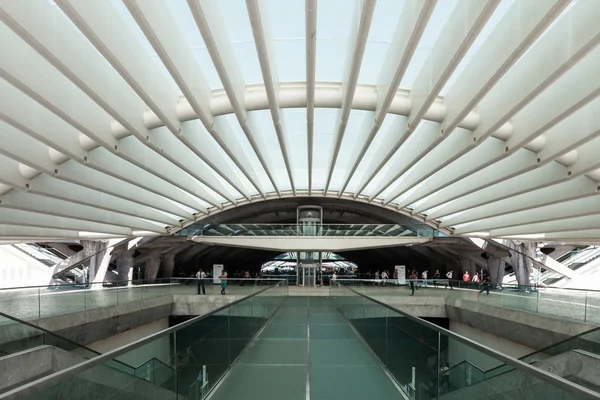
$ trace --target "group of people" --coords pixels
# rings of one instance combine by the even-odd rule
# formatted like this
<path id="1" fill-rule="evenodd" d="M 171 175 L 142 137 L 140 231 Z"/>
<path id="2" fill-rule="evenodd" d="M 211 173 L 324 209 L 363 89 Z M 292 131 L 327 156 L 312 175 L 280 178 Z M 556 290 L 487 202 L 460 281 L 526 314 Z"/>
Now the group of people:
<path id="1" fill-rule="evenodd" d="M 439 269 L 436 270 L 430 278 L 428 269 L 423 270 L 420 274 L 416 269 L 407 271 L 407 276 L 411 291 L 411 295 L 414 295 L 414 291 L 418 289 L 420 285 L 426 288 L 430 279 L 435 287 L 438 287 L 439 281 L 443 279 Z M 490 277 L 481 270 L 481 274 L 475 273 L 472 278 L 467 270 L 463 275 L 463 282 L 467 282 L 472 283 L 473 287 L 480 288 L 479 294 L 485 291 L 489 296 L 490 284 Z M 389 278 L 389 273 L 386 269 L 381 272 L 378 269 L 374 274 L 374 285 L 385 286 Z M 453 290 L 453 271 L 451 270 L 445 273 L 444 287 Z M 397 285 L 398 279 L 397 270 L 395 270 L 393 276 L 393 280 Z M 370 270 L 367 274 L 367 279 L 372 279 Z"/>
<path id="2" fill-rule="evenodd" d="M 471 279 L 469 272 L 467 270 L 463 275 L 463 282 L 467 283 L 470 282 L 476 287 L 481 287 L 480 293 L 486 291 L 489 296 L 490 280 L 489 275 L 485 274 L 483 270 L 481 272 L 481 279 L 479 273 L 475 273 Z"/>
<path id="3" fill-rule="evenodd" d="M 211 283 L 213 277 L 211 272 L 208 273 L 201 269 L 200 268 L 196 274 L 197 284 L 197 295 L 201 295 L 199 294 L 206 295 L 205 286 L 206 283 Z M 220 283 L 221 289 L 221 295 L 226 295 L 227 279 L 227 273 L 224 269 L 219 276 Z"/>

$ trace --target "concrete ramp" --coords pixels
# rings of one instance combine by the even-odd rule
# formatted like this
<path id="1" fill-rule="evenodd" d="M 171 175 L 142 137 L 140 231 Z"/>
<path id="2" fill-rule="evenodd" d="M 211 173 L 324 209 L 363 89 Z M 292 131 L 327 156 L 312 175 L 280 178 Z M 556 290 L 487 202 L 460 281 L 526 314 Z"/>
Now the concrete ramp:
<path id="1" fill-rule="evenodd" d="M 175 400 L 178 396 L 173 392 L 144 380 L 104 365 L 100 365 L 77 375 L 72 379 L 60 385 L 56 385 L 29 398 L 49 399 L 88 398 L 103 398 L 137 400 L 145 399 L 154 400 Z M 0 393 L 4 393 L 28 383 L 60 371 L 88 360 L 73 353 L 52 346 L 44 345 L 0 358 Z"/>
<path id="2" fill-rule="evenodd" d="M 448 400 L 481 399 L 479 398 L 504 400 L 508 398 L 520 398 L 519 393 L 525 391 L 522 389 L 527 388 L 526 392 L 529 398 L 543 398 L 547 399 L 564 398 L 562 393 L 557 393 L 557 388 L 524 373 L 518 370 L 511 370 L 504 373 L 455 391 L 442 395 L 439 399 Z M 593 390 L 598 391 L 600 387 L 600 356 L 580 350 L 573 350 L 532 364 L 534 366 Z M 452 387 L 452 377 L 450 383 Z"/>

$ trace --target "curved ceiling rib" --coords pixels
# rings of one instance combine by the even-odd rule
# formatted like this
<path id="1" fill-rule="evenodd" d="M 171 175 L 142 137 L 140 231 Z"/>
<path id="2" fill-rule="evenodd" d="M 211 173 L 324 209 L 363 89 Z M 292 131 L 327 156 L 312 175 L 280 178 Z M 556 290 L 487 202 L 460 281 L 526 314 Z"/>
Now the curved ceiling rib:
<path id="1" fill-rule="evenodd" d="M 346 65 L 342 83 L 342 103 L 337 123 L 334 129 L 336 133 L 334 141 L 334 147 L 327 175 L 324 192 L 327 195 L 333 174 L 350 115 L 351 107 L 354 98 L 359 75 L 375 6 L 375 0 L 363 0 L 360 5 L 355 8 L 355 12 L 350 31 L 350 42 L 348 46 L 348 53 L 346 57 Z"/>
<path id="2" fill-rule="evenodd" d="M 0 0 L 0 38 L 3 54 L 0 65 L 0 236 L 15 238 L 87 238 L 168 234 L 189 224 L 248 203 L 307 196 L 351 200 L 408 215 L 456 235 L 600 241 L 600 82 L 596 76 L 600 61 L 600 11 L 595 0 L 406 0 L 401 2 L 366 0 L 289 0 L 285 7 L 268 0 L 38 0 L 24 1 Z"/>

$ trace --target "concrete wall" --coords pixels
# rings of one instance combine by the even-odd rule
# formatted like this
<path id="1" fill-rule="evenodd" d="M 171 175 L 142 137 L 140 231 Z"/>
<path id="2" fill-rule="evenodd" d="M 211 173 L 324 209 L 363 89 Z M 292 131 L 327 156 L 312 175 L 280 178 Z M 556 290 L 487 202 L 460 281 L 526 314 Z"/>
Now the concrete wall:
<path id="1" fill-rule="evenodd" d="M 470 339 L 500 352 L 511 356 L 517 358 L 533 353 L 534 349 L 502 338 L 461 323 L 454 320 L 450 320 L 450 331 Z M 500 365 L 503 363 L 476 350 L 462 343 L 455 340 L 449 340 L 449 360 L 465 360 L 485 371 Z M 451 365 L 455 364 L 451 361 Z"/>
<path id="2" fill-rule="evenodd" d="M 444 395 L 440 398 L 446 400 L 481 399 L 503 400 L 515 398 L 524 399 L 560 399 L 575 398 L 555 386 L 533 378 L 528 374 L 519 370 L 514 370 L 491 378 L 483 382 L 475 383 L 471 386 Z M 536 363 L 535 367 L 542 369 L 596 391 L 600 388 L 600 375 L 596 372 L 600 370 L 600 360 L 597 355 L 576 351 L 569 351 L 557 356 Z"/>
<path id="3" fill-rule="evenodd" d="M 88 347 L 100 353 L 105 353 L 134 342 L 161 331 L 169 328 L 169 321 L 167 317 L 160 320 L 135 328 L 129 330 L 102 340 L 87 344 Z M 156 358 L 168 365 L 172 364 L 170 336 L 164 336 L 150 343 L 148 343 L 117 358 L 123 362 L 133 367 L 137 367 L 151 359 Z"/>
<path id="4" fill-rule="evenodd" d="M 545 315 L 505 308 L 492 306 L 461 299 L 447 298 L 446 303 L 447 314 L 450 319 L 533 349 L 539 350 L 576 335 L 585 332 L 594 328 L 594 326 Z"/>
<path id="5" fill-rule="evenodd" d="M 409 297 L 391 296 L 387 297 L 383 296 L 378 296 L 376 299 L 399 310 L 418 317 L 443 318 L 447 318 L 446 305 L 445 297 Z"/>
<path id="6" fill-rule="evenodd" d="M 0 358 L 0 393 L 15 387 L 17 387 L 24 383 L 38 379 L 50 374 L 78 363 L 84 361 L 84 358 L 75 355 L 68 352 L 62 352 L 58 349 L 52 346 L 45 345 L 19 352 Z"/>

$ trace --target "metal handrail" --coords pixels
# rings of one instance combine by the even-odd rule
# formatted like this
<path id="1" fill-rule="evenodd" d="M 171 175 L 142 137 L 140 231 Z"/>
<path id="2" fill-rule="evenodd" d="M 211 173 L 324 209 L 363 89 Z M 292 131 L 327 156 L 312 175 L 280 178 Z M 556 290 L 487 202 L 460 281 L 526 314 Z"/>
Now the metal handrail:
<path id="1" fill-rule="evenodd" d="M 599 289 L 570 288 L 543 285 L 538 285 L 534 284 L 528 285 L 501 284 L 505 292 L 507 289 L 522 288 L 529 288 L 536 287 L 536 289 L 552 289 L 568 291 L 573 291 L 596 292 L 600 293 Z M 458 283 L 481 284 L 481 282 L 474 282 L 470 281 L 466 282 L 460 279 L 454 279 L 450 280 L 447 278 L 431 279 L 433 278 L 424 279 L 420 279 L 405 279 L 406 282 L 425 282 L 429 283 L 436 282 L 442 282 L 449 281 L 454 283 Z M 383 281 L 382 277 L 378 279 L 371 278 L 373 279 L 346 279 L 341 277 L 345 275 L 341 275 L 336 279 L 339 281 L 362 282 L 361 281 L 372 283 Z M 391 284 L 397 279 L 389 277 L 385 280 Z M 493 290 L 491 286 L 489 290 Z M 454 288 L 458 288 L 456 285 Z"/>
<path id="2" fill-rule="evenodd" d="M 32 286 L 10 287 L 0 288 L 0 295 L 3 291 L 33 289 L 46 289 L 66 287 L 73 287 L 87 285 L 91 286 L 96 285 L 113 284 L 114 286 L 105 288 L 108 289 L 114 289 L 119 288 L 123 289 L 130 288 L 136 288 L 143 285 L 155 286 L 162 285 L 177 284 L 177 281 L 185 280 L 196 281 L 200 278 L 190 277 L 172 277 L 170 278 L 158 278 L 152 283 L 142 283 L 138 285 L 128 286 L 120 284 L 135 282 L 145 282 L 141 279 L 136 280 L 114 281 L 91 282 L 87 283 L 68 283 L 58 284 L 36 285 Z M 279 281 L 281 279 L 273 278 L 238 278 L 228 277 L 227 280 L 246 280 L 250 281 L 269 280 L 275 280 Z M 206 277 L 205 280 L 214 279 Z M 87 289 L 79 289 L 82 290 L 89 290 Z"/>
<path id="3" fill-rule="evenodd" d="M 276 285 L 267 287 L 264 289 L 220 307 L 204 315 L 198 316 L 189 320 L 146 337 L 98 356 L 94 358 L 75 365 L 23 385 L 0 395 L 0 399 L 15 399 L 34 394 L 57 383 L 61 382 L 65 379 L 102 364 L 143 345 L 180 330 L 203 319 L 216 314 L 232 306 L 255 296 L 268 290 L 282 285 L 286 281 L 280 281 Z"/>
<path id="4" fill-rule="evenodd" d="M 420 318 L 416 317 L 394 308 L 382 302 L 371 297 L 356 291 L 336 281 L 337 286 L 344 288 L 385 308 L 395 312 L 412 321 L 429 328 L 475 349 L 493 358 L 498 359 L 506 364 L 512 365 L 516 369 L 523 371 L 528 374 L 543 381 L 547 382 L 578 396 L 585 399 L 600 399 L 600 394 L 568 380 L 532 366 L 522 361 L 509 356 L 462 336 Z"/>
<path id="5" fill-rule="evenodd" d="M 6 287 L 0 288 L 0 293 L 3 291 L 13 290 L 34 289 L 48 289 L 65 287 L 88 286 L 99 285 L 112 284 L 116 287 L 126 288 L 131 286 L 120 286 L 120 284 L 128 283 L 132 282 L 142 282 L 145 280 L 139 279 L 137 280 L 111 281 L 101 281 L 82 283 L 66 283 L 54 284 L 38 285 L 28 286 L 10 287 Z M 173 277 L 171 278 L 158 278 L 153 282 L 157 285 L 162 284 L 168 284 L 175 283 L 171 280 L 182 279 L 184 278 Z M 142 283 L 142 285 L 148 285 L 153 283 Z M 133 287 L 139 286 L 138 284 Z M 81 290 L 87 290 L 86 288 Z"/>
<path id="6" fill-rule="evenodd" d="M 57 338 L 77 348 L 83 349 L 95 355 L 95 357 L 102 355 L 102 354 L 86 346 L 76 342 L 72 340 L 57 334 L 49 330 L 44 328 L 20 319 L 4 313 L 0 311 L 0 316 L 12 320 L 16 322 L 37 330 L 41 331 L 49 336 Z M 132 369 L 136 369 L 136 367 L 131 366 L 119 360 L 113 360 L 117 363 L 125 366 Z"/>
<path id="7" fill-rule="evenodd" d="M 56 337 L 76 347 L 78 347 L 95 354 L 96 355 L 100 355 L 102 354 L 94 350 L 72 340 L 61 336 L 55 333 L 44 328 L 12 316 L 4 313 L 0 311 L 0 317 L 8 318 L 9 319 L 32 328 L 43 332 L 51 336 Z"/>

